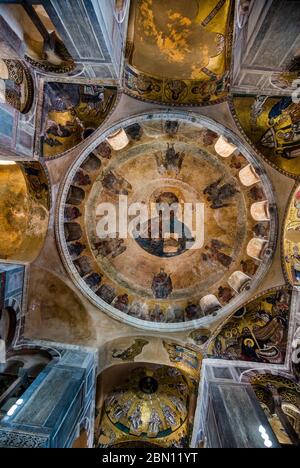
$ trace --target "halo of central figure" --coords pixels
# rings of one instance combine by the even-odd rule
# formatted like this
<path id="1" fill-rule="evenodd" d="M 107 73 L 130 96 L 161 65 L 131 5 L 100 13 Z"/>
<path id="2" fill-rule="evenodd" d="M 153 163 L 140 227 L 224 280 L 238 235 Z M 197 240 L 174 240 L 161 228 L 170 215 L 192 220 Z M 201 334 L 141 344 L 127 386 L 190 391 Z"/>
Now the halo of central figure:
<path id="1" fill-rule="evenodd" d="M 100 307 L 120 319 L 136 325 L 150 328 L 158 322 L 166 327 L 186 328 L 190 321 L 204 321 L 239 304 L 240 297 L 244 298 L 256 278 L 264 272 L 273 248 L 276 228 L 274 223 L 275 207 L 268 181 L 258 162 L 242 148 L 234 135 L 225 136 L 225 130 L 210 120 L 175 112 L 173 116 L 162 114 L 137 117 L 133 120 L 123 122 L 106 132 L 86 150 L 70 171 L 62 193 L 58 230 L 63 258 L 73 277 L 84 293 Z"/>

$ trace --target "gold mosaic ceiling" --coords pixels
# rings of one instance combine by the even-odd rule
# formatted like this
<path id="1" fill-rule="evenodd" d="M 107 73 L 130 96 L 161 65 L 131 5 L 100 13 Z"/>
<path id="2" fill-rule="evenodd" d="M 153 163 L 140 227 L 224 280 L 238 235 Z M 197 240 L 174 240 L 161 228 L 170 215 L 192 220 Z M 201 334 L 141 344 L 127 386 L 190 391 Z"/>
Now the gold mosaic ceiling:
<path id="1" fill-rule="evenodd" d="M 125 71 L 125 90 L 135 97 L 159 102 L 179 104 L 189 104 L 214 103 L 226 98 L 228 90 L 228 78 L 230 66 L 233 2 L 229 0 L 210 0 L 203 2 L 196 0 L 185 2 L 178 0 L 169 0 L 165 1 L 155 0 L 138 0 L 132 1 L 127 44 L 127 65 Z"/>
<path id="2" fill-rule="evenodd" d="M 123 384 L 113 390 L 106 398 L 100 429 L 100 436 L 98 440 L 98 447 L 103 447 L 131 440 L 136 442 L 149 441 L 162 446 L 187 445 L 188 426 L 189 388 L 186 379 L 177 369 L 169 367 L 161 367 L 154 370 L 143 368 L 138 368 L 131 372 L 129 379 Z"/>

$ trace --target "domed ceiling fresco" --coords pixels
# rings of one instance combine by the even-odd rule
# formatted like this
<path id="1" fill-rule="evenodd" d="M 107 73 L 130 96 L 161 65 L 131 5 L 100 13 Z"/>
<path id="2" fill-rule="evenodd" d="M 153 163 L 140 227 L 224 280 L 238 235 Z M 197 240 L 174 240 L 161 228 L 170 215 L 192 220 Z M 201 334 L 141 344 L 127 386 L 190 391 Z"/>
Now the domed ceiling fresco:
<path id="1" fill-rule="evenodd" d="M 276 235 L 276 208 L 268 180 L 256 159 L 231 135 L 226 138 L 224 129 L 207 119 L 190 117 L 182 113 L 171 119 L 168 113 L 138 117 L 108 130 L 83 153 L 70 170 L 61 193 L 58 232 L 63 258 L 73 278 L 87 296 L 97 305 L 115 317 L 139 326 L 158 323 L 167 325 L 192 322 L 208 316 L 213 317 L 221 310 L 233 310 L 265 271 L 273 252 Z M 165 225 L 168 213 L 170 224 Z M 99 236 L 99 228 L 106 231 Z M 124 208 L 126 221 L 124 227 Z"/>
<path id="2" fill-rule="evenodd" d="M 147 441 L 166 446 L 188 446 L 188 426 L 189 392 L 188 382 L 178 369 L 167 367 L 160 367 L 155 370 L 144 368 L 138 368 L 131 372 L 130 377 L 126 382 L 113 390 L 107 397 L 105 401 L 104 410 L 100 428 L 100 436 L 98 440 L 99 447 L 104 447 L 131 440 L 137 441 Z"/>
<path id="3" fill-rule="evenodd" d="M 233 2 L 229 0 L 209 0 L 205 2 L 194 0 L 187 2 L 169 0 L 162 2 L 158 0 L 134 0 L 131 4 L 131 10 L 127 41 L 127 64 L 125 70 L 125 91 L 137 98 L 180 105 L 217 103 L 225 99 L 228 93 L 232 38 L 233 16 Z"/>

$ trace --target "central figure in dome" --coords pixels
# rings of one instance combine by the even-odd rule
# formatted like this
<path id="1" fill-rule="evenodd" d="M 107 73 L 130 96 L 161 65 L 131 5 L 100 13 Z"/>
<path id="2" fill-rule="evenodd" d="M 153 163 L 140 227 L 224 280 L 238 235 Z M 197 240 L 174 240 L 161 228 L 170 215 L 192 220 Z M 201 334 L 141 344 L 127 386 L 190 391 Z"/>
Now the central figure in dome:
<path id="1" fill-rule="evenodd" d="M 150 219 L 140 227 L 139 231 L 134 234 L 135 240 L 144 250 L 153 255 L 160 257 L 171 257 L 179 255 L 188 250 L 195 241 L 190 230 L 178 217 L 178 213 L 180 206 L 178 198 L 173 192 L 162 192 L 156 200 L 156 204 L 157 216 Z"/>

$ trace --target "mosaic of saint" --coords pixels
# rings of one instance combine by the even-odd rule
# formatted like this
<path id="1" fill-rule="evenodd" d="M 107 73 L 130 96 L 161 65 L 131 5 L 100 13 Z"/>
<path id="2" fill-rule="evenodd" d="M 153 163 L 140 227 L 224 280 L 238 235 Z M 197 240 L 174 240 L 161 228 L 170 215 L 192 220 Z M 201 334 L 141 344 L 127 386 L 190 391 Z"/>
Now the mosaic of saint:
<path id="1" fill-rule="evenodd" d="M 178 0 L 169 0 L 162 2 L 158 0 L 138 0 L 132 1 L 127 46 L 127 65 L 125 71 L 125 83 L 127 91 L 136 97 L 169 103 L 195 104 L 215 102 L 227 97 L 231 47 L 232 13 L 232 2 L 228 0 L 210 0 L 203 2 L 196 0 L 185 2 Z"/>
<path id="2" fill-rule="evenodd" d="M 64 254 L 74 276 L 78 279 L 83 291 L 102 309 L 109 305 L 109 311 L 123 317 L 151 322 L 174 323 L 196 320 L 209 315 L 216 315 L 220 309 L 249 288 L 262 263 L 269 244 L 272 215 L 263 183 L 245 157 L 234 146 L 230 157 L 221 157 L 216 150 L 220 137 L 217 133 L 184 121 L 158 119 L 144 120 L 124 127 L 102 142 L 73 168 L 69 184 L 65 186 L 60 218 Z M 121 150 L 114 149 L 114 137 L 119 143 L 120 133 L 126 144 Z M 128 225 L 124 232 L 124 217 Z M 186 212 L 191 213 L 190 224 Z M 102 227 L 105 235 L 99 234 Z"/>
<path id="3" fill-rule="evenodd" d="M 46 159 L 57 156 L 71 149 L 88 137 L 101 125 L 114 106 L 117 94 L 116 88 L 111 86 L 106 86 L 87 84 L 77 84 L 50 82 L 45 84 L 43 92 L 43 99 L 42 124 L 39 139 L 39 143 L 42 156 Z"/>
<path id="4" fill-rule="evenodd" d="M 300 187 L 299 185 L 293 195 L 285 223 L 283 240 L 284 258 L 284 266 L 290 283 L 294 285 L 300 285 Z"/>
<path id="5" fill-rule="evenodd" d="M 150 342 L 144 339 L 135 339 L 132 345 L 125 349 L 121 348 L 114 348 L 112 351 L 112 358 L 115 359 L 119 359 L 123 361 L 134 361 L 134 359 L 142 353 L 144 346 L 145 346 Z"/>
<path id="6" fill-rule="evenodd" d="M 156 444 L 169 447 L 186 447 L 188 443 L 188 426 L 189 388 L 186 380 L 179 370 L 171 367 L 160 367 L 155 370 L 140 368 L 135 369 L 130 375 L 129 379 L 122 385 L 114 389 L 106 398 L 98 436 L 98 446 L 102 448 L 131 440 L 137 442 L 152 441 Z"/>
<path id="7" fill-rule="evenodd" d="M 169 355 L 170 362 L 177 366 L 183 372 L 196 382 L 199 380 L 200 373 L 201 367 L 201 356 L 199 352 L 193 348 L 180 345 L 176 343 L 165 341 L 163 341 L 163 345 Z"/>
<path id="8" fill-rule="evenodd" d="M 239 124 L 242 128 L 246 135 L 256 147 L 260 151 L 267 161 L 282 171 L 292 176 L 296 177 L 300 177 L 300 104 L 294 103 L 291 97 L 276 97 L 260 96 L 256 97 L 248 96 L 237 96 L 233 98 L 234 110 Z"/>
<path id="9" fill-rule="evenodd" d="M 291 291 L 286 287 L 281 288 L 269 291 L 262 296 L 240 309 L 223 325 L 218 333 L 209 345 L 208 350 L 208 354 L 221 359 L 249 361 L 273 364 L 283 364 L 285 361 L 291 298 Z"/>

